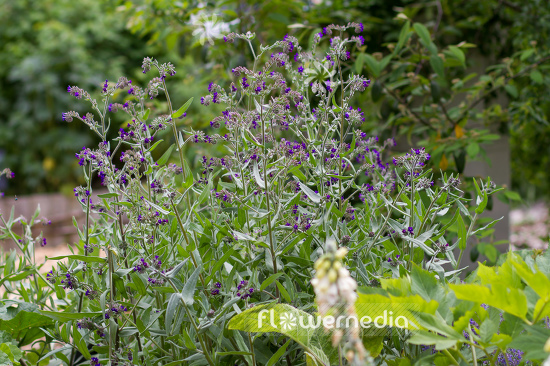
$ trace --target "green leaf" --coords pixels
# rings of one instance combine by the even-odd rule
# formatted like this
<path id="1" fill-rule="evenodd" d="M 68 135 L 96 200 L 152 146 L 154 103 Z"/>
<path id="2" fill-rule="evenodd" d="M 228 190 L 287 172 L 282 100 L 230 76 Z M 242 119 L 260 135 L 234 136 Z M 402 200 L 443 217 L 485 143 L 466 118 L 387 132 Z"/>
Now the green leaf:
<path id="1" fill-rule="evenodd" d="M 509 199 L 517 201 L 521 201 L 522 200 L 520 195 L 517 192 L 506 190 L 504 193 L 505 196 Z"/>
<path id="2" fill-rule="evenodd" d="M 532 70 L 529 75 L 531 79 L 532 80 L 536 83 L 538 84 L 542 84 L 543 82 L 543 76 L 541 72 L 537 70 Z"/>
<path id="3" fill-rule="evenodd" d="M 423 327 L 436 333 L 444 336 L 448 339 L 452 339 L 456 341 L 460 341 L 464 339 L 462 335 L 446 323 L 446 322 L 441 316 L 423 313 L 419 313 L 418 316 L 419 322 Z"/>
<path id="4" fill-rule="evenodd" d="M 290 340 L 288 340 L 284 345 L 280 347 L 277 351 L 269 360 L 266 366 L 271 366 L 275 365 L 284 354 L 285 353 L 287 348 L 290 343 Z"/>
<path id="5" fill-rule="evenodd" d="M 22 346 L 28 344 L 44 335 L 43 331 L 38 328 L 45 328 L 53 325 L 52 319 L 38 312 L 38 307 L 33 304 L 22 302 L 18 302 L 16 307 L 11 305 L 5 306 L 0 306 L 0 331 L 4 331 L 8 333 L 14 338 L 19 340 L 19 345 Z"/>
<path id="6" fill-rule="evenodd" d="M 172 327 L 172 322 L 179 306 L 182 298 L 181 294 L 177 293 L 175 293 L 171 295 L 166 308 L 165 325 L 166 332 L 169 337 L 171 335 Z"/>
<path id="7" fill-rule="evenodd" d="M 477 303 L 484 303 L 516 316 L 526 321 L 527 307 L 527 299 L 524 293 L 520 289 L 510 288 L 501 284 L 493 284 L 489 287 L 480 285 L 470 284 L 449 284 L 450 288 L 454 291 L 455 295 L 458 299 L 470 301 Z"/>
<path id="8" fill-rule="evenodd" d="M 315 203 L 319 203 L 321 199 L 321 197 L 320 195 L 316 193 L 304 184 L 302 182 L 298 182 L 299 185 L 301 190 Z"/>
<path id="9" fill-rule="evenodd" d="M 413 26 L 414 29 L 417 34 L 424 43 L 427 44 L 431 42 L 431 38 L 429 30 L 422 24 L 420 23 L 414 23 Z"/>
<path id="10" fill-rule="evenodd" d="M 177 110 L 179 111 L 174 112 L 171 117 L 175 119 L 176 118 L 178 118 L 184 114 L 191 104 L 194 98 L 192 97 L 182 106 Z"/>
<path id="11" fill-rule="evenodd" d="M 413 27 L 415 31 L 418 35 L 420 39 L 422 44 L 427 48 L 432 55 L 437 55 L 437 48 L 431 39 L 430 33 L 426 27 L 423 24 L 419 23 L 415 23 L 414 22 Z"/>
<path id="12" fill-rule="evenodd" d="M 465 57 L 464 53 L 459 47 L 455 46 L 449 46 L 449 49 L 453 56 L 457 58 L 465 68 L 466 65 L 465 62 Z"/>
<path id="13" fill-rule="evenodd" d="M 163 139 L 157 141 L 146 151 L 151 152 L 160 144 L 160 143 L 164 141 Z"/>
<path id="14" fill-rule="evenodd" d="M 356 144 L 356 140 L 355 135 L 354 133 L 352 140 L 352 142 L 350 146 L 350 149 L 342 154 L 343 157 L 347 156 L 349 154 L 353 153 L 354 149 L 355 151 Z"/>
<path id="15" fill-rule="evenodd" d="M 413 263 L 413 267 L 411 273 L 411 291 L 421 296 L 426 301 L 434 300 L 439 302 L 445 297 L 445 293 L 444 289 L 440 286 L 439 281 L 435 278 L 435 274 L 425 270 Z"/>
<path id="16" fill-rule="evenodd" d="M 528 326 L 525 332 L 514 339 L 509 345 L 510 348 L 520 349 L 525 352 L 525 359 L 533 361 L 538 360 L 542 361 L 548 357 L 548 353 L 545 350 L 545 344 L 550 337 L 550 330 L 538 327 Z"/>
<path id="17" fill-rule="evenodd" d="M 474 158 L 477 156 L 480 150 L 480 147 L 478 143 L 474 142 L 473 142 L 469 144 L 466 149 L 468 156 L 473 159 Z"/>
<path id="18" fill-rule="evenodd" d="M 143 119 L 141 120 L 146 121 L 148 118 L 150 114 L 150 108 L 147 109 L 147 110 L 140 115 L 140 119 Z"/>
<path id="19" fill-rule="evenodd" d="M 77 347 L 81 354 L 87 359 L 88 359 L 92 356 L 91 355 L 83 338 L 78 329 L 78 327 L 76 323 L 74 323 L 73 328 L 73 342 Z"/>
<path id="20" fill-rule="evenodd" d="M 136 288 L 138 292 L 141 296 L 144 296 L 146 293 L 146 288 L 144 283 L 140 276 L 136 273 L 131 273 L 130 275 L 132 278 L 132 284 L 135 285 Z"/>
<path id="21" fill-rule="evenodd" d="M 256 306 L 241 313 L 233 317 L 228 324 L 228 329 L 239 330 L 246 332 L 267 333 L 280 333 L 290 338 L 301 345 L 312 357 L 322 365 L 329 365 L 327 355 L 323 352 L 320 341 L 323 333 L 323 327 L 299 327 L 300 321 L 304 324 L 312 325 L 316 324 L 316 319 L 312 315 L 286 304 L 271 303 Z"/>
<path id="22" fill-rule="evenodd" d="M 62 323 L 68 322 L 74 320 L 79 320 L 88 317 L 92 318 L 97 316 L 101 316 L 103 312 L 85 312 L 87 313 L 59 312 L 45 311 L 41 310 L 40 312 L 46 316 L 57 321 L 64 322 Z"/>
<path id="23" fill-rule="evenodd" d="M 102 198 L 108 199 L 109 198 L 118 197 L 118 194 L 116 193 L 106 193 L 102 194 L 97 195 L 99 196 L 97 197 Z"/>
<path id="24" fill-rule="evenodd" d="M 442 350 L 450 348 L 456 345 L 457 340 L 452 340 L 436 334 L 422 330 L 420 330 L 413 335 L 408 341 L 408 343 L 419 345 L 435 345 L 435 350 Z"/>
<path id="25" fill-rule="evenodd" d="M 369 336 L 367 337 L 363 337 L 363 344 L 365 348 L 370 353 L 371 357 L 376 358 L 381 352 L 383 348 L 384 344 L 384 341 L 383 343 L 385 337 L 381 336 L 375 336 L 371 337 Z"/>
<path id="26" fill-rule="evenodd" d="M 446 81 L 445 80 L 444 64 L 442 58 L 437 55 L 434 55 L 430 56 L 430 63 L 432 67 L 442 82 Z"/>
<path id="27" fill-rule="evenodd" d="M 479 214 L 483 213 L 487 205 L 488 201 L 488 196 L 486 191 L 484 190 L 479 201 L 479 203 L 475 210 L 476 213 Z"/>
<path id="28" fill-rule="evenodd" d="M 257 183 L 260 188 L 265 189 L 266 187 L 266 183 L 260 175 L 257 162 L 254 162 L 253 171 L 254 177 Z M 270 186 L 269 182 L 267 182 L 267 188 L 271 187 Z"/>
<path id="29" fill-rule="evenodd" d="M 172 144 L 164 153 L 158 161 L 157 160 L 158 165 L 163 165 L 167 162 L 170 157 L 173 150 L 175 146 L 175 144 Z"/>
<path id="30" fill-rule="evenodd" d="M 514 98 L 518 98 L 519 94 L 517 89 L 515 85 L 511 84 L 506 84 L 504 87 L 504 88 L 508 94 Z"/>
<path id="31" fill-rule="evenodd" d="M 67 258 L 88 263 L 105 263 L 108 259 L 105 257 L 87 256 L 85 255 L 62 255 L 64 256 L 51 257 L 47 259 L 56 260 L 61 260 Z"/>
<path id="32" fill-rule="evenodd" d="M 464 222 L 461 215 L 458 215 L 456 222 L 457 222 L 457 228 L 459 244 L 458 245 L 460 250 L 462 251 L 466 249 L 467 245 L 467 233 Z"/>
<path id="33" fill-rule="evenodd" d="M 536 267 L 532 268 L 525 263 L 519 256 L 511 252 L 509 255 L 513 266 L 516 272 L 526 284 L 530 287 L 540 296 L 542 300 L 546 302 L 550 302 L 550 279 L 542 272 Z"/>
<path id="34" fill-rule="evenodd" d="M 418 320 L 418 312 L 434 314 L 439 304 L 434 299 L 428 302 L 418 295 L 404 296 L 394 296 L 388 293 L 388 297 L 378 293 L 372 294 L 359 293 L 355 305 L 358 318 L 368 317 L 371 323 L 376 324 L 412 330 L 423 329 Z M 396 321 L 391 321 L 386 315 L 393 311 L 393 317 Z M 396 320 L 400 318 L 399 322 Z"/>
<path id="35" fill-rule="evenodd" d="M 276 281 L 276 285 L 279 290 L 281 294 L 285 299 L 286 301 L 291 302 L 292 300 L 288 292 L 282 284 L 278 281 Z"/>
<path id="36" fill-rule="evenodd" d="M 371 71 L 374 76 L 377 77 L 380 75 L 381 70 L 381 66 L 380 62 L 376 60 L 373 56 L 368 54 L 364 54 L 365 61 L 367 65 Z"/>
<path id="37" fill-rule="evenodd" d="M 193 296 L 196 289 L 197 282 L 200 273 L 202 269 L 202 264 L 199 264 L 198 266 L 186 282 L 181 292 L 181 296 L 185 304 L 188 306 L 192 305 L 194 302 Z"/>
<path id="38" fill-rule="evenodd" d="M 260 291 L 262 291 L 275 281 L 277 279 L 284 274 L 281 272 L 273 274 L 266 279 L 261 285 L 260 287 Z"/>
<path id="39" fill-rule="evenodd" d="M 410 22 L 408 19 L 403 26 L 400 32 L 397 44 L 393 52 L 395 54 L 397 54 L 401 49 L 410 36 Z"/>

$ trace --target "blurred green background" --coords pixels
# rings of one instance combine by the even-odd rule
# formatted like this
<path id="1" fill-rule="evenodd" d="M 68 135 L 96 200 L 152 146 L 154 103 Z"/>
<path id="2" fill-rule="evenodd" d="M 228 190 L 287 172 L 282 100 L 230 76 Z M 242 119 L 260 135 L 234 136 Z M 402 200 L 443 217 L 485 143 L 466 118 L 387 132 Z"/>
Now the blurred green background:
<path id="1" fill-rule="evenodd" d="M 173 63 L 178 72 L 170 81 L 171 95 L 176 107 L 191 97 L 197 97 L 184 122 L 198 130 L 207 128 L 215 110 L 203 108 L 196 99 L 205 94 L 209 81 L 229 80 L 231 67 L 249 64 L 252 58 L 246 43 L 226 44 L 219 37 L 228 31 L 257 33 L 256 44 L 274 42 L 288 33 L 295 35 L 304 44 L 309 43 L 314 33 L 331 23 L 363 22 L 365 45 L 353 53 L 350 71 L 364 74 L 372 80 L 370 92 L 356 102 L 366 113 L 365 131 L 382 136 L 395 136 L 410 144 L 424 144 L 433 154 L 435 167 L 447 171 L 462 171 L 467 160 L 487 160 L 483 149 L 497 139 L 509 139 L 512 154 L 490 164 L 500 164 L 511 158 L 513 188 L 526 202 L 550 197 L 550 101 L 548 69 L 550 65 L 550 6 L 547 0 L 486 0 L 482 1 L 436 0 L 307 1 L 303 0 L 242 1 L 108 0 L 0 0 L 0 168 L 9 167 L 17 174 L 14 180 L 0 182 L 0 188 L 6 195 L 61 191 L 67 192 L 80 182 L 81 171 L 73 154 L 83 146 L 97 143 L 83 124 L 62 122 L 61 113 L 71 110 L 86 112 L 86 103 L 72 99 L 66 91 L 67 85 L 77 85 L 97 96 L 105 79 L 113 80 L 123 75 L 138 82 L 142 80 L 141 59 L 146 56 Z M 199 155 L 217 153 L 197 144 L 185 151 L 191 163 L 197 165 Z M 122 116 L 114 115 L 114 131 L 125 122 Z M 161 101 L 154 101 L 150 107 L 161 111 L 164 107 Z M 518 196 L 510 192 L 507 199 L 518 200 Z M 429 32 L 423 38 L 423 27 Z M 204 38 L 208 34 L 214 43 Z"/>

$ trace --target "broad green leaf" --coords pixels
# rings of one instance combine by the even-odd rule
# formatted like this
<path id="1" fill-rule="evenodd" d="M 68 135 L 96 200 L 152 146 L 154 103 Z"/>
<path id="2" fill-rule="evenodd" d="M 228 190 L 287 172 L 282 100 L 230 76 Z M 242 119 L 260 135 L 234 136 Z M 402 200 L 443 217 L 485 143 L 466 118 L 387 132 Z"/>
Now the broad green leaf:
<path id="1" fill-rule="evenodd" d="M 466 148 L 467 153 L 470 158 L 475 158 L 478 154 L 480 150 L 480 147 L 478 143 L 474 142 L 471 142 Z"/>
<path id="2" fill-rule="evenodd" d="M 423 313 L 419 313 L 418 318 L 419 322 L 424 328 L 446 337 L 453 340 L 460 341 L 464 339 L 464 337 L 454 329 L 446 323 L 444 319 L 439 316 L 430 314 Z"/>
<path id="3" fill-rule="evenodd" d="M 322 344 L 323 325 L 315 326 L 320 320 L 320 318 L 315 319 L 314 316 L 289 305 L 285 304 L 270 303 L 270 304 L 259 305 L 245 311 L 233 317 L 228 324 L 228 329 L 237 330 L 248 332 L 270 333 L 275 332 L 280 333 L 290 338 L 300 344 L 320 365 L 329 366 L 327 355 L 322 350 L 323 346 L 330 347 L 329 344 Z"/>
<path id="4" fill-rule="evenodd" d="M 413 26 L 414 29 L 417 34 L 424 43 L 427 44 L 431 42 L 431 38 L 429 30 L 421 23 L 414 23 Z"/>
<path id="5" fill-rule="evenodd" d="M 393 296 L 391 295 L 385 296 L 381 294 L 369 294 L 359 293 L 355 305 L 358 318 L 363 319 L 367 323 L 372 323 L 376 328 L 376 324 L 381 325 L 414 330 L 423 329 L 418 320 L 418 313 L 422 312 L 431 314 L 435 313 L 438 306 L 437 302 L 433 300 L 427 302 L 418 295 L 408 296 Z M 391 310 L 394 321 L 387 317 Z"/>
<path id="6" fill-rule="evenodd" d="M 376 358 L 381 352 L 383 348 L 384 344 L 384 338 L 386 337 L 380 336 L 366 336 L 368 337 L 363 337 L 363 344 L 366 350 L 370 353 L 371 357 Z"/>
<path id="7" fill-rule="evenodd" d="M 464 53 L 459 47 L 455 46 L 449 46 L 449 49 L 453 56 L 457 58 L 465 68 L 466 65 L 465 62 L 465 57 Z"/>
<path id="8" fill-rule="evenodd" d="M 445 292 L 439 283 L 439 281 L 435 278 L 435 274 L 431 272 L 425 270 L 413 263 L 413 267 L 411 273 L 411 288 L 412 292 L 422 296 L 423 299 L 427 301 L 434 300 L 440 302 L 445 296 Z"/>
<path id="9" fill-rule="evenodd" d="M 442 350 L 450 348 L 456 345 L 457 340 L 449 339 L 444 337 L 437 334 L 422 330 L 414 333 L 412 337 L 408 341 L 408 343 L 419 345 L 435 345 L 435 350 Z"/>
<path id="10" fill-rule="evenodd" d="M 6 363 L 5 359 L 4 361 L 0 361 L 0 364 L 5 365 L 9 365 L 13 364 L 18 365 L 20 364 L 19 361 L 22 357 L 23 353 L 18 347 L 13 344 L 9 343 L 3 343 L 1 344 L 0 345 L 0 352 L 6 354 L 8 359 Z"/>
<path id="11" fill-rule="evenodd" d="M 456 297 L 461 300 L 471 301 L 477 303 L 484 303 L 516 316 L 526 321 L 527 307 L 527 299 L 522 290 L 507 287 L 504 285 L 492 284 L 491 287 L 472 284 L 449 284 L 450 288 L 454 291 Z"/>
<path id="12" fill-rule="evenodd" d="M 511 253 L 510 256 L 513 266 L 516 272 L 526 284 L 530 287 L 540 296 L 543 301 L 548 302 L 550 301 L 550 279 L 535 266 L 534 268 L 530 268 L 518 255 Z"/>

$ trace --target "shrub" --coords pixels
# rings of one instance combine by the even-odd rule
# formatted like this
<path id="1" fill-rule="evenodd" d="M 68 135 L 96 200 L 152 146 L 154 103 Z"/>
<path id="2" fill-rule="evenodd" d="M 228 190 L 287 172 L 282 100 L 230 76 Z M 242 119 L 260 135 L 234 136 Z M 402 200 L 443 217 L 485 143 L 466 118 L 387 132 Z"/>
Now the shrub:
<path id="1" fill-rule="evenodd" d="M 174 111 L 165 80 L 176 73 L 172 64 L 144 58 L 143 73 L 157 72 L 143 88 L 125 77 L 103 84 L 100 103 L 77 85 L 67 87 L 72 96 L 90 101 L 93 112 L 82 115 L 73 111 L 63 114 L 64 121 L 82 120 L 102 140 L 97 148 L 84 148 L 76 154 L 88 184 L 75 188 L 75 195 L 86 213 L 85 223 L 74 223 L 80 237 L 75 254 L 53 258 L 58 265 L 44 276 L 33 259 L 34 248 L 43 238 L 33 238 L 32 228 L 39 213 L 33 219 L 1 217 L 3 238 L 11 238 L 23 253 L 15 273 L 5 278 L 6 290 L 3 308 L 11 319 L 0 327 L 21 346 L 34 342 L 35 348 L 13 363 L 46 362 L 105 364 L 273 365 L 278 364 L 371 364 L 374 356 L 396 365 L 402 357 L 419 361 L 426 353 L 410 344 L 436 345 L 437 357 L 455 361 L 463 352 L 459 346 L 473 341 L 451 338 L 464 329 L 463 322 L 452 324 L 451 315 L 473 309 L 452 284 L 460 282 L 461 262 L 469 238 L 485 236 L 496 221 L 479 225 L 477 218 L 484 211 L 490 195 L 498 191 L 491 181 L 474 182 L 478 196 L 474 205 L 462 196 L 460 178 L 446 175 L 436 184 L 427 166 L 431 155 L 421 147 L 401 155 L 390 155 L 393 139 L 381 141 L 360 131 L 363 116 L 353 97 L 369 87 L 370 80 L 351 74 L 346 66 L 354 47 L 363 45 L 362 24 L 350 23 L 345 26 L 329 26 L 315 36 L 313 48 L 306 52 L 292 35 L 271 45 L 254 48 L 254 34 L 227 34 L 226 42 L 246 42 L 254 54 L 254 68 L 234 67 L 235 82 L 226 85 L 210 84 L 200 103 L 226 105 L 207 131 L 196 131 L 184 123 L 190 100 Z M 295 316 L 359 316 L 379 302 L 386 311 L 401 302 L 408 317 L 419 317 L 424 333 L 414 334 L 394 326 L 381 335 L 339 325 L 311 331 L 260 324 L 261 310 L 285 311 L 290 325 Z M 201 172 L 192 172 L 181 151 L 185 144 L 222 144 L 228 154 L 222 157 L 203 157 Z M 127 113 L 132 119 L 114 140 L 107 140 L 111 113 Z M 156 162 L 150 154 L 164 144 L 158 134 L 171 129 L 175 141 Z M 145 108 L 145 101 L 164 93 L 168 102 L 168 114 Z M 534 324 L 542 318 L 511 311 L 499 301 L 486 303 Z M 486 284 L 494 284 L 501 272 L 495 272 L 483 283 L 471 294 L 491 293 Z M 109 191 L 92 200 L 93 180 L 98 179 Z M 498 358 L 498 350 L 489 347 L 478 357 L 480 361 Z M 15 269 L 15 251 L 5 261 L 6 274 Z M 546 297 L 530 278 L 524 280 L 544 302 Z M 450 288 L 456 295 L 446 302 L 442 294 Z M 16 222 L 23 226 L 23 236 L 13 231 Z M 179 163 L 168 163 L 175 149 Z M 33 320 L 31 329 L 21 319 Z M 524 286 L 514 279 L 517 292 Z M 450 324 L 446 328 L 438 316 Z"/>

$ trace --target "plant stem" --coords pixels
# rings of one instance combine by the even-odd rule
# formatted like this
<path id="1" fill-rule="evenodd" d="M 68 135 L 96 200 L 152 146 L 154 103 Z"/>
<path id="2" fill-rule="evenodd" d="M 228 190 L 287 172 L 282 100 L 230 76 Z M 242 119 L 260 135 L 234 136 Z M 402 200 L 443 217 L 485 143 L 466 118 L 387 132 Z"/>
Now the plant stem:
<path id="1" fill-rule="evenodd" d="M 265 124 L 263 118 L 263 105 L 261 105 L 260 110 L 260 119 L 262 126 L 262 134 L 263 156 L 263 162 L 264 184 L 264 189 L 266 197 L 267 209 L 268 213 L 267 218 L 268 229 L 270 241 L 270 251 L 271 255 L 274 274 L 278 273 L 275 252 L 273 234 L 271 224 L 271 213 L 269 196 L 267 182 L 267 167 L 266 169 L 267 149 L 265 139 Z M 279 292 L 277 287 L 276 290 L 277 297 L 279 297 Z"/>
<path id="2" fill-rule="evenodd" d="M 85 245 L 84 256 L 88 256 L 87 246 L 89 245 L 89 224 L 90 208 L 91 191 L 92 169 L 92 165 L 90 164 L 88 180 L 87 192 L 90 192 L 87 198 L 86 219 L 85 223 L 86 227 L 85 234 Z M 83 299 L 84 295 L 82 292 L 80 295 L 77 312 L 80 313 L 82 309 L 83 303 Z M 71 352 L 70 363 L 71 366 L 74 364 L 75 348 L 73 348 Z M 85 271 L 83 274 L 83 280 L 85 277 Z"/>
<path id="3" fill-rule="evenodd" d="M 443 352 L 448 358 L 450 358 L 452 364 L 458 366 L 460 366 L 456 359 L 455 359 L 447 349 L 444 349 Z"/>

